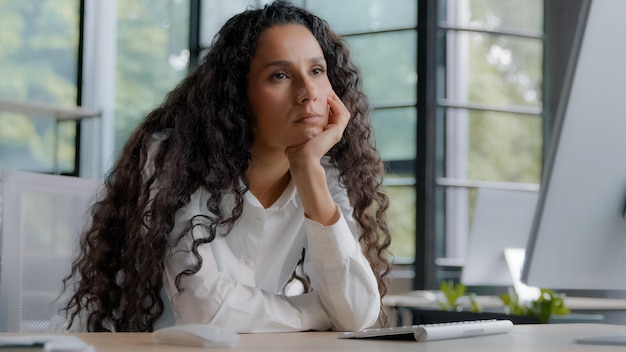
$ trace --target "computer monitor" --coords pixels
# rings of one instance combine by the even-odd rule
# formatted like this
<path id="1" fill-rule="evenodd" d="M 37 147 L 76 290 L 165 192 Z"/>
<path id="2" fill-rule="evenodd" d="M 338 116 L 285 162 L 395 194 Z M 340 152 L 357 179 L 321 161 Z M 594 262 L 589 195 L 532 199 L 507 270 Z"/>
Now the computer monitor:
<path id="1" fill-rule="evenodd" d="M 512 276 L 510 264 L 506 259 L 506 248 L 525 248 L 527 243 L 535 211 L 538 194 L 537 190 L 518 190 L 481 188 L 477 190 L 469 238 L 468 249 L 461 274 L 461 283 L 467 286 L 487 286 L 510 287 L 514 286 L 515 280 L 519 280 L 519 272 L 516 277 Z"/>
<path id="2" fill-rule="evenodd" d="M 565 87 L 555 118 L 554 134 L 546 160 L 537 206 L 526 251 L 522 279 L 526 284 L 544 288 L 581 290 L 626 290 L 626 220 L 624 216 L 626 197 L 626 44 L 626 1 L 608 0 L 593 0 L 585 3 L 574 45 L 573 55 L 566 74 Z"/>

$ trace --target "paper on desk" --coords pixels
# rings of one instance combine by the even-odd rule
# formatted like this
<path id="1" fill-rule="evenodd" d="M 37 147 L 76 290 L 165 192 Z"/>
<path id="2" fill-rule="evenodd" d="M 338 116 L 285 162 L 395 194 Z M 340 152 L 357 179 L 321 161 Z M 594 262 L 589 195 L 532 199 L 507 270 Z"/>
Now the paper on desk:
<path id="1" fill-rule="evenodd" d="M 79 338 L 75 336 L 67 335 L 20 335 L 18 336 L 0 336 L 0 350 L 11 348 L 40 347 L 47 352 L 94 352 L 93 346 L 89 345 Z"/>

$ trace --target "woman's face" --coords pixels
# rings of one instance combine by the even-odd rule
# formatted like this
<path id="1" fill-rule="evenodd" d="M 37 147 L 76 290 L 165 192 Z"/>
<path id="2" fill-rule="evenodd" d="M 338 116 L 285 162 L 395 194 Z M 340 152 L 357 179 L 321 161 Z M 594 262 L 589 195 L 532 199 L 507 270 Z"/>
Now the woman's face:
<path id="1" fill-rule="evenodd" d="M 302 25 L 287 24 L 271 27 L 260 36 L 255 55 L 251 60 L 247 83 L 247 93 L 250 107 L 255 123 L 255 147 L 283 148 L 302 144 L 322 132 L 327 123 L 329 110 L 327 100 L 333 91 L 327 75 L 327 67 L 321 47 L 310 31 Z"/>

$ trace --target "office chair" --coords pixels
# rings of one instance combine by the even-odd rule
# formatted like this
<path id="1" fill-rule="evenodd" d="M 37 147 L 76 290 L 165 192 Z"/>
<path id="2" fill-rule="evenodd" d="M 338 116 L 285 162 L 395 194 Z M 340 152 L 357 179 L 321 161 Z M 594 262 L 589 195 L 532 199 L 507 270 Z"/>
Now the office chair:
<path id="1" fill-rule="evenodd" d="M 71 261 L 78 246 L 79 234 L 88 221 L 89 209 L 94 200 L 101 181 L 65 176 L 41 174 L 19 171 L 6 171 L 0 173 L 0 331 L 13 332 L 46 332 L 51 318 L 56 315 L 63 302 L 57 300 L 62 291 L 62 279 L 69 273 Z"/>

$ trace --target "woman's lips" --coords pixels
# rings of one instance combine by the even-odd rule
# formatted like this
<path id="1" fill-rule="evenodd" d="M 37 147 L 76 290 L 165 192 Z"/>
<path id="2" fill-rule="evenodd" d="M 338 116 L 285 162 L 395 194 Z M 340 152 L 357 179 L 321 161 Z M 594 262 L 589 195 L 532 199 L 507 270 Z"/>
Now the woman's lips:
<path id="1" fill-rule="evenodd" d="M 323 120 L 323 116 L 319 114 L 307 114 L 302 116 L 295 121 L 297 123 L 314 123 L 319 122 L 322 118 Z"/>

